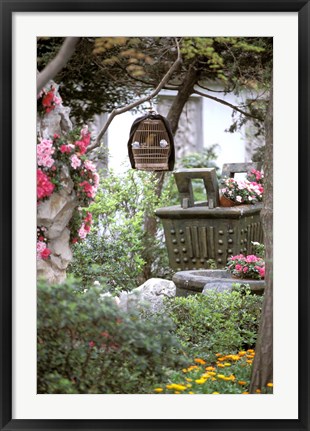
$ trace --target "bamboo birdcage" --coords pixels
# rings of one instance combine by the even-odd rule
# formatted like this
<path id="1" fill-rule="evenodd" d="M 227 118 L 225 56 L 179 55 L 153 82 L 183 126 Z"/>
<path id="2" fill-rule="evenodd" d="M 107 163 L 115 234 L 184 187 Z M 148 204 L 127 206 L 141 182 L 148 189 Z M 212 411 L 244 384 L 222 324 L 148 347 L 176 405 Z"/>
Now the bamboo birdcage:
<path id="1" fill-rule="evenodd" d="M 164 171 L 169 170 L 168 164 L 169 156 L 170 156 L 172 143 L 163 120 L 159 118 L 153 118 L 150 115 L 149 117 L 140 122 L 133 136 L 131 143 L 133 156 L 135 163 L 135 168 L 140 170 L 155 171 Z"/>

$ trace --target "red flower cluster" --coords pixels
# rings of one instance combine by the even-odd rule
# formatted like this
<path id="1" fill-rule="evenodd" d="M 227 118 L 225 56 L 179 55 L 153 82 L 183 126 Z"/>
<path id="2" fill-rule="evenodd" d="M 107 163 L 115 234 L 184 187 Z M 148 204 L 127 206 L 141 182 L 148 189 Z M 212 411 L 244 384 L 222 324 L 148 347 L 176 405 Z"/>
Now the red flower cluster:
<path id="1" fill-rule="evenodd" d="M 40 200 L 46 197 L 48 197 L 53 193 L 55 185 L 50 181 L 48 176 L 40 169 L 37 169 L 37 199 Z"/>
<path id="2" fill-rule="evenodd" d="M 48 113 L 53 110 L 55 109 L 56 105 L 60 105 L 62 102 L 61 98 L 56 95 L 55 92 L 56 89 L 52 86 L 50 90 L 47 93 L 45 89 L 43 90 L 42 105 L 45 110 L 46 113 Z"/>

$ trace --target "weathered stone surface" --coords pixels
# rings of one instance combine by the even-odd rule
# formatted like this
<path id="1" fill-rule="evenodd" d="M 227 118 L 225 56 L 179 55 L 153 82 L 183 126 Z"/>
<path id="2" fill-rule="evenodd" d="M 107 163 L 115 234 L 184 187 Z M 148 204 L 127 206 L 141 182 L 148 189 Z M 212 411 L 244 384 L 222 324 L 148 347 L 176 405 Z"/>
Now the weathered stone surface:
<path id="1" fill-rule="evenodd" d="M 72 258 L 72 254 L 69 243 L 70 237 L 70 233 L 67 227 L 75 209 L 79 205 L 74 190 L 74 184 L 70 177 L 68 168 L 63 166 L 60 176 L 62 187 L 60 191 L 51 195 L 46 201 L 40 202 L 37 208 L 37 226 L 45 226 L 48 230 L 46 236 L 48 240 L 48 246 L 52 253 L 48 259 L 44 260 L 38 260 L 37 265 L 37 274 L 38 278 L 43 278 L 50 283 L 60 283 L 66 279 L 66 269 Z M 68 131 L 72 129 L 72 124 L 69 117 L 70 109 L 61 105 L 57 105 L 54 110 L 41 117 L 38 116 L 37 126 L 38 130 L 38 136 L 45 138 L 51 138 L 55 134 L 60 134 Z M 50 82 L 55 88 L 57 88 L 56 83 Z"/>
<path id="2" fill-rule="evenodd" d="M 121 292 L 119 299 L 119 304 L 120 308 L 127 312 L 130 307 L 145 306 L 151 312 L 160 312 L 163 308 L 163 297 L 171 297 L 175 296 L 176 292 L 176 288 L 175 284 L 171 281 L 163 279 L 157 278 L 153 278 L 148 280 L 142 285 L 135 289 L 131 292 Z"/>
<path id="3" fill-rule="evenodd" d="M 57 264 L 55 265 L 52 260 L 47 261 L 45 260 L 38 260 L 37 263 L 37 278 L 39 279 L 43 279 L 49 283 L 52 284 L 57 284 L 61 283 L 65 280 L 66 276 L 66 270 L 59 268 L 61 267 Z"/>
<path id="4" fill-rule="evenodd" d="M 176 286 L 176 296 L 186 296 L 199 293 L 205 293 L 209 290 L 215 290 L 221 292 L 227 290 L 232 290 L 233 284 L 239 283 L 240 284 L 247 284 L 250 286 L 252 293 L 262 294 L 264 291 L 265 281 L 261 280 L 243 279 L 233 278 L 231 274 L 226 270 L 191 270 L 187 271 L 180 271 L 174 274 L 173 281 Z"/>

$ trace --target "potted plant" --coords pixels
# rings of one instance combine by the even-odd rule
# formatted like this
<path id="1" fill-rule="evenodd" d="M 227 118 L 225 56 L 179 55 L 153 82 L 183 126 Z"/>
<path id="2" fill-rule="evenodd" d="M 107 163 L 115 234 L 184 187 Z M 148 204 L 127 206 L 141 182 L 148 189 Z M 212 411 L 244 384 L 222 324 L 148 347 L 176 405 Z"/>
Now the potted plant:
<path id="1" fill-rule="evenodd" d="M 244 279 L 252 279 L 259 280 L 264 279 L 265 273 L 265 262 L 263 258 L 255 255 L 249 255 L 245 256 L 242 254 L 238 255 L 232 256 L 228 259 L 226 268 L 234 277 Z"/>
<path id="2" fill-rule="evenodd" d="M 263 194 L 264 190 L 263 183 L 263 174 L 260 172 L 253 169 L 246 179 L 242 179 L 228 178 L 222 180 L 223 187 L 221 189 L 220 204 L 227 207 L 236 205 L 247 204 L 254 204 L 258 202 L 262 201 Z"/>

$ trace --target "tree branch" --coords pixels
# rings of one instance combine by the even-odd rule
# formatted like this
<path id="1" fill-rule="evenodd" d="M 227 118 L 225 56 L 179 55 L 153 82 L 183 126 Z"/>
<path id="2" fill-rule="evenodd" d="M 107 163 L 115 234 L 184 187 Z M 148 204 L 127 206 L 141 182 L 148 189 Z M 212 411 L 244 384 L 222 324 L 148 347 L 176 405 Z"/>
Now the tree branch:
<path id="1" fill-rule="evenodd" d="M 234 84 L 233 88 L 228 90 L 216 90 L 206 87 L 199 82 L 197 82 L 197 86 L 198 86 L 202 89 L 208 91 L 216 93 L 226 93 L 233 92 L 236 86 L 236 84 Z"/>
<path id="2" fill-rule="evenodd" d="M 179 66 L 182 60 L 178 41 L 176 40 L 177 51 L 178 53 L 177 58 L 158 85 L 149 95 L 143 97 L 132 103 L 121 108 L 114 109 L 111 113 L 107 121 L 100 131 L 94 143 L 88 147 L 87 151 L 90 151 L 100 146 L 100 141 L 103 136 L 107 130 L 115 116 L 119 115 L 132 109 L 155 97 L 166 84 Z"/>
<path id="3" fill-rule="evenodd" d="M 253 115 L 245 111 L 230 103 L 218 98 L 204 93 L 197 90 L 194 90 L 194 93 L 199 95 L 210 99 L 229 107 L 238 112 L 244 115 L 244 116 L 252 118 L 263 122 L 264 120 L 263 118 Z"/>
<path id="4" fill-rule="evenodd" d="M 56 56 L 43 70 L 37 77 L 37 95 L 41 91 L 48 81 L 55 77 L 60 70 L 64 67 L 74 52 L 77 43 L 80 38 L 78 37 L 67 37 L 63 43 L 59 51 Z"/>

